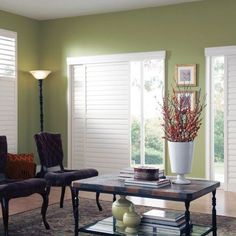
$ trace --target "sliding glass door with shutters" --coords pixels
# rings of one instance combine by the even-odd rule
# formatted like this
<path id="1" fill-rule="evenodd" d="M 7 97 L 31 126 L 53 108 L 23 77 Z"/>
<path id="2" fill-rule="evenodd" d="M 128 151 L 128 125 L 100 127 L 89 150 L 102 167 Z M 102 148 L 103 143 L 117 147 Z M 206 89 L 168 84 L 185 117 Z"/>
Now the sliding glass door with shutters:
<path id="1" fill-rule="evenodd" d="M 154 52 L 150 53 L 144 53 L 122 54 L 107 56 L 90 57 L 80 58 L 68 58 L 70 84 L 69 82 L 69 141 L 68 145 L 70 158 L 69 162 L 73 168 L 88 167 L 93 167 L 98 169 L 102 173 L 110 173 L 119 170 L 132 164 L 163 164 L 163 146 L 161 138 L 160 113 L 158 109 L 158 99 L 162 98 L 164 82 L 164 52 Z"/>
<path id="2" fill-rule="evenodd" d="M 206 152 L 207 156 L 208 176 L 212 179 L 220 181 L 225 189 L 231 191 L 236 191 L 236 116 L 236 46 L 227 47 L 209 48 L 205 51 L 207 59 L 207 92 L 208 96 L 207 103 L 207 135 L 206 139 L 208 143 Z"/>

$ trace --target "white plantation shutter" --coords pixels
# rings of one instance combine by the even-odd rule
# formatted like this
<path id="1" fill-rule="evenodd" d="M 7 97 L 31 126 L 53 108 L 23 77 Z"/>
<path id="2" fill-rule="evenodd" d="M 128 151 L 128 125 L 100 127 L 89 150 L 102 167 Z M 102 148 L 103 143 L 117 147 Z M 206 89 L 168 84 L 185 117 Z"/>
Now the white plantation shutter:
<path id="1" fill-rule="evenodd" d="M 236 46 L 227 46 L 225 47 L 219 47 L 209 48 L 205 49 L 205 54 L 207 58 L 207 77 L 211 78 L 211 71 L 208 69 L 211 68 L 211 61 L 213 57 L 224 56 L 224 163 L 225 161 L 224 170 L 224 186 L 225 190 L 230 191 L 236 192 Z M 214 147 L 210 140 L 209 135 L 206 140 L 208 142 L 207 147 L 209 146 L 211 150 L 210 151 L 206 153 L 208 157 L 210 152 Z M 208 80 L 207 89 L 211 95 L 211 82 L 209 78 Z M 208 108 L 207 114 L 208 118 L 207 120 L 209 123 L 209 120 L 213 114 L 210 114 L 211 109 Z M 210 97 L 212 96 L 208 96 L 208 105 L 211 104 Z M 208 128 L 212 129 L 211 124 L 207 123 Z"/>
<path id="2" fill-rule="evenodd" d="M 130 62 L 156 59 L 165 59 L 165 51 L 155 52 L 133 53 L 71 58 L 67 58 L 69 79 L 68 84 L 68 166 L 72 168 L 80 168 L 89 167 L 98 169 L 100 174 L 107 173 L 119 172 L 122 168 L 130 166 L 131 158 L 130 150 L 131 146 L 130 116 L 130 75 Z"/>
<path id="3" fill-rule="evenodd" d="M 89 167 L 98 169 L 100 173 L 110 173 L 114 171 L 118 171 L 122 168 L 130 165 L 130 139 L 129 116 L 129 62 L 112 62 L 110 63 L 98 63 L 83 65 L 74 65 L 72 68 L 72 125 L 72 168 L 78 168 Z"/>
<path id="4" fill-rule="evenodd" d="M 17 152 L 17 89 L 16 66 L 16 33 L 0 29 L 0 135 L 6 135 L 8 144 L 8 152 Z"/>
<path id="5" fill-rule="evenodd" d="M 226 114 L 227 118 L 226 123 L 226 130 L 227 130 L 226 134 L 227 140 L 226 149 L 228 156 L 227 166 L 228 174 L 227 172 L 228 178 L 228 191 L 236 191 L 236 55 L 229 55 L 231 56 L 226 56 L 226 65 L 227 87 L 227 109 Z"/>

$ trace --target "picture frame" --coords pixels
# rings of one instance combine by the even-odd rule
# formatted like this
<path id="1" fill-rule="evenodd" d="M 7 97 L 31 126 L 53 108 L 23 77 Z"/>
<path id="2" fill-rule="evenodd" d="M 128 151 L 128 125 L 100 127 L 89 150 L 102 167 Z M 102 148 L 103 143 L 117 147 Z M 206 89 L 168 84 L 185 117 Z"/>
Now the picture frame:
<path id="1" fill-rule="evenodd" d="M 196 64 L 177 64 L 175 67 L 175 77 L 177 85 L 178 86 L 196 86 Z"/>
<path id="2" fill-rule="evenodd" d="M 198 92 L 194 91 L 176 91 L 177 97 L 180 102 L 180 99 L 184 99 L 184 105 L 185 103 L 188 108 L 189 104 L 190 102 L 190 106 L 191 110 L 193 110 L 195 106 L 196 102 L 196 93 Z"/>

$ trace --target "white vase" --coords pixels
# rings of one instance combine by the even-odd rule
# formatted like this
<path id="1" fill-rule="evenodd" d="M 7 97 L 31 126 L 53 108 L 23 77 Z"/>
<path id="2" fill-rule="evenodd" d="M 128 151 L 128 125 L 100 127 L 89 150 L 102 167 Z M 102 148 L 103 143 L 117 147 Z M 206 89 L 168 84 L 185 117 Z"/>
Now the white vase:
<path id="1" fill-rule="evenodd" d="M 168 141 L 169 154 L 172 172 L 177 174 L 177 179 L 173 181 L 174 183 L 179 184 L 190 184 L 191 182 L 192 181 L 186 179 L 184 175 L 191 172 L 192 168 L 193 153 L 194 145 L 193 141 L 189 142 L 172 142 Z"/>

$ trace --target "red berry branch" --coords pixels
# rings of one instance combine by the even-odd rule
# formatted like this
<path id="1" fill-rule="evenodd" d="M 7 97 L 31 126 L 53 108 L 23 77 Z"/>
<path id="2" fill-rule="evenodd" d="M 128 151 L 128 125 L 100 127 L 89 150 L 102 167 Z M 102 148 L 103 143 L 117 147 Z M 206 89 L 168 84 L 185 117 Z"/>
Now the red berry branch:
<path id="1" fill-rule="evenodd" d="M 169 141 L 176 142 L 186 142 L 193 141 L 197 135 L 199 129 L 202 123 L 202 119 L 201 114 L 205 106 L 205 95 L 202 100 L 200 99 L 201 95 L 200 90 L 196 95 L 196 101 L 192 102 L 191 99 L 191 93 L 187 89 L 183 91 L 175 91 L 174 88 L 171 97 L 168 93 L 163 99 L 163 104 L 162 108 L 164 124 L 162 124 L 164 131 L 164 136 L 163 138 Z"/>

